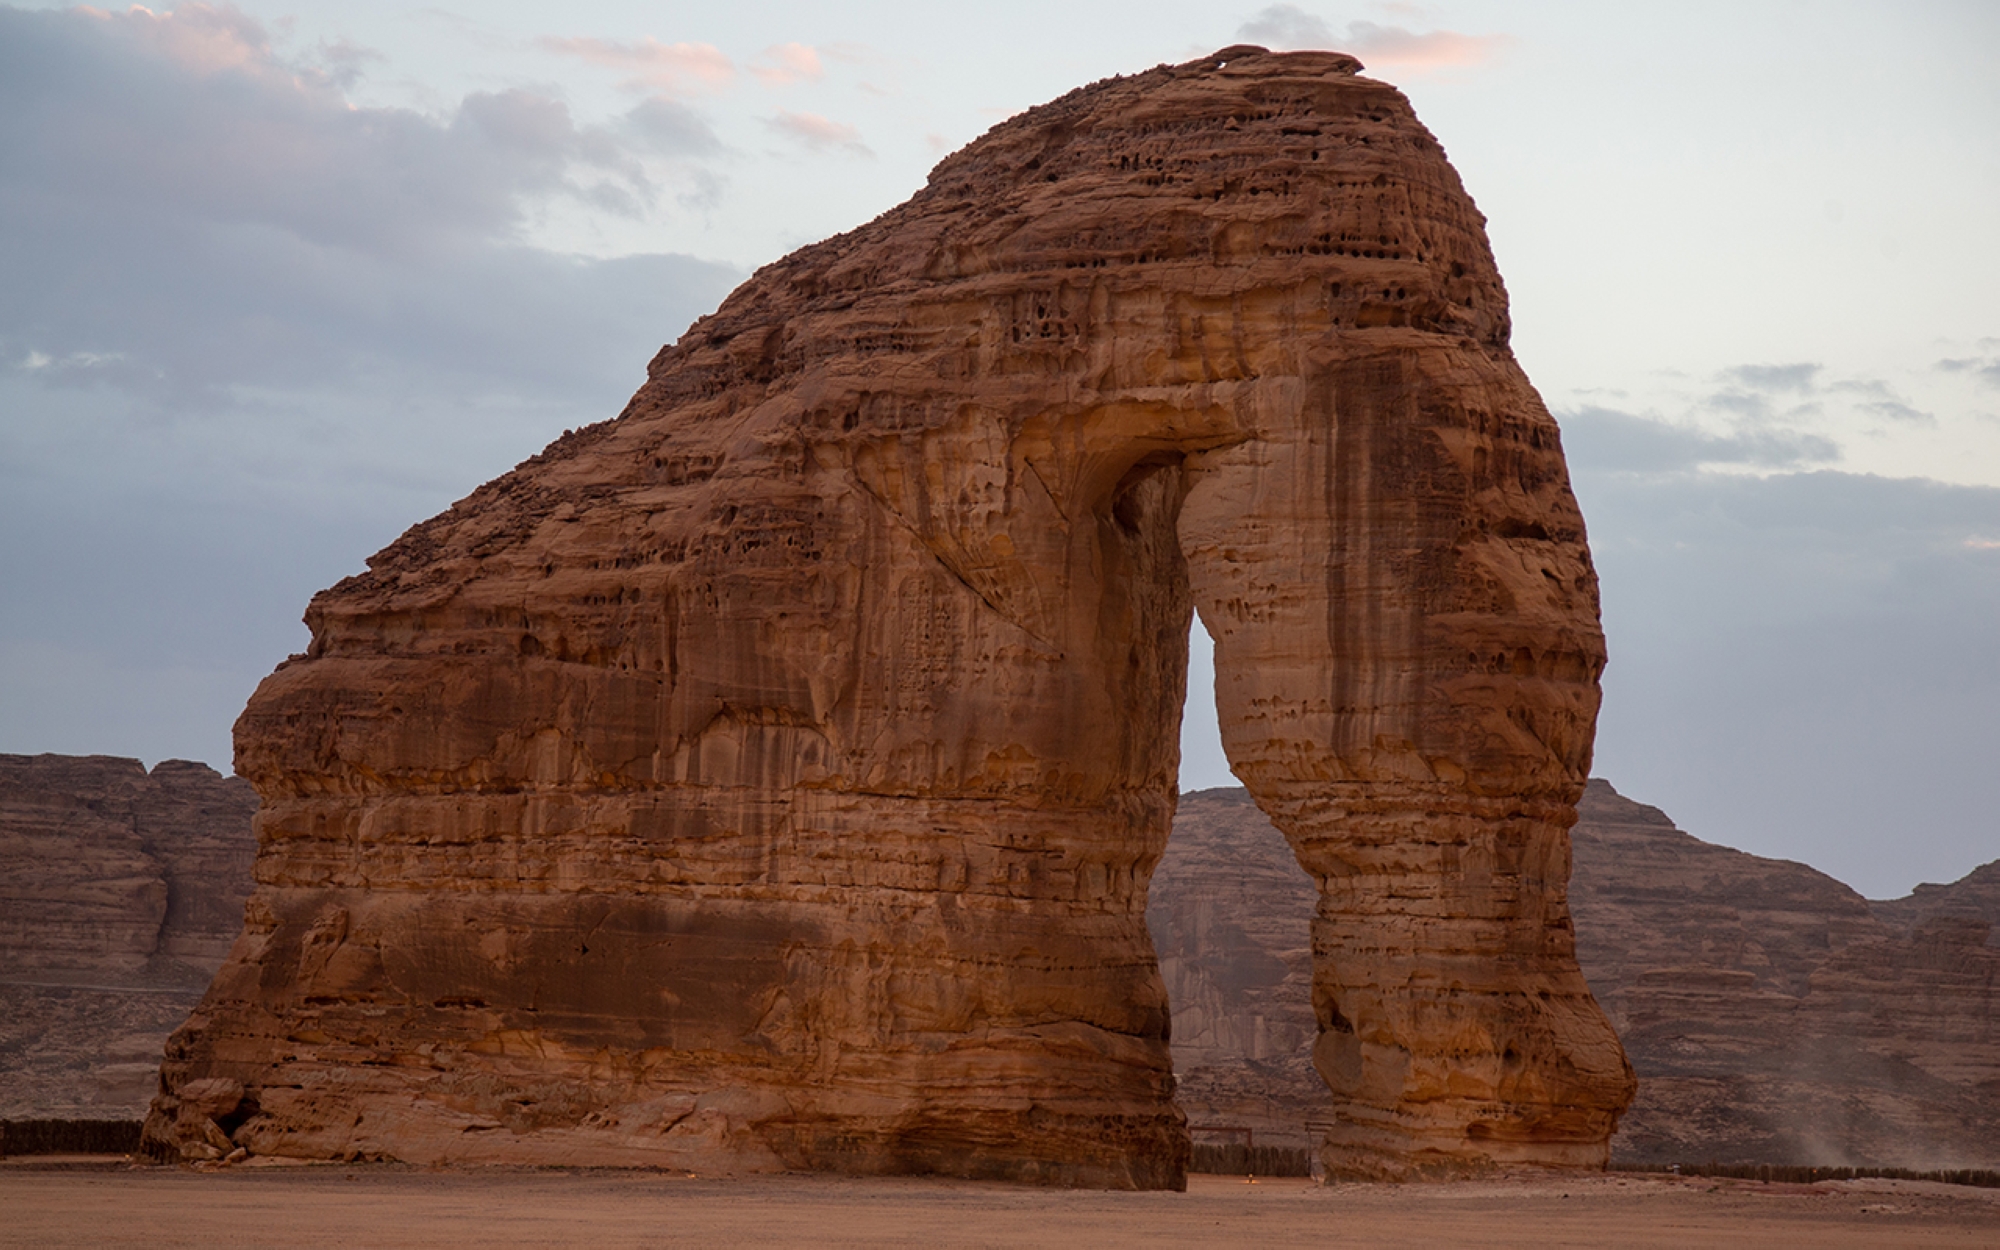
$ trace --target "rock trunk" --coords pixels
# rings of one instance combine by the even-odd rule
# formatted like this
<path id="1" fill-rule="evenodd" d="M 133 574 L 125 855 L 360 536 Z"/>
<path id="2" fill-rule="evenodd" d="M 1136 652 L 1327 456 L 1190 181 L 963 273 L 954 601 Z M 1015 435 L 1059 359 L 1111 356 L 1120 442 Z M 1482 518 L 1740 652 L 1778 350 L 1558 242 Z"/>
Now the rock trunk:
<path id="1" fill-rule="evenodd" d="M 1168 1005 L 1143 913 L 1173 814 L 1189 614 L 1215 636 L 1223 739 L 1234 767 L 1320 885 L 1313 938 L 1318 1067 L 1336 1094 L 1325 1158 L 1336 1172 L 1416 1176 L 1518 1162 L 1599 1165 L 1633 1077 L 1576 967 L 1564 893 L 1568 828 L 1587 770 L 1603 655 L 1594 578 L 1554 423 L 1509 353 L 1506 299 L 1475 208 L 1405 100 L 1342 56 L 1240 50 L 1082 89 L 1007 123 L 944 163 L 903 207 L 767 267 L 660 356 L 619 418 L 575 433 L 405 536 L 311 606 L 312 649 L 265 680 L 237 726 L 237 766 L 264 798 L 251 920 L 199 1012 L 171 1043 L 150 1140 L 172 1151 L 195 1119 L 256 1152 L 299 1156 L 914 1171 L 1116 1186 L 1178 1186 L 1188 1149 L 1168 1056 Z M 220 1117 L 180 1115 L 191 1080 L 236 1082 L 243 1100 Z"/>

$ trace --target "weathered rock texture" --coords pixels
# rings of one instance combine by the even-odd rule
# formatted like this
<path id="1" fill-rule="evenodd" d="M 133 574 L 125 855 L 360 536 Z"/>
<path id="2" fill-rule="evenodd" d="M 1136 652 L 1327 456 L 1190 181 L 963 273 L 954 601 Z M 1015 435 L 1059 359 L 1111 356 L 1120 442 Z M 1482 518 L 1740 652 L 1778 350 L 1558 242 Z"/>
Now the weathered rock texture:
<path id="1" fill-rule="evenodd" d="M 1165 852 L 1151 880 L 1147 916 L 1172 1008 L 1172 1058 L 1177 1078 L 1176 1099 L 1193 1127 L 1240 1126 L 1252 1129 L 1259 1144 L 1314 1146 L 1333 1113 L 1332 1092 L 1312 1064 L 1317 1028 L 1312 1005 L 1314 966 L 1311 929 L 1318 893 L 1282 836 L 1243 789 L 1224 788 L 1181 795 Z"/>
<path id="2" fill-rule="evenodd" d="M 155 1090 L 160 1043 L 194 1006 L 241 928 L 254 846 L 249 827 L 258 802 L 249 784 L 188 761 L 163 761 L 149 774 L 138 760 L 104 757 L 0 755 L 0 1117 L 131 1116 L 142 1113 Z"/>
<path id="3" fill-rule="evenodd" d="M 1977 870 L 1955 886 L 1924 886 L 1904 900 L 1872 904 L 1839 882 L 1801 864 L 1765 859 L 1705 843 L 1677 830 L 1660 810 L 1623 799 L 1606 783 L 1592 782 L 1573 832 L 1577 869 L 1572 886 L 1580 957 L 1594 990 L 1615 1020 L 1641 1077 L 1640 1091 L 1616 1144 L 1617 1157 L 1639 1161 L 1708 1160 L 1922 1167 L 2000 1167 L 2000 953 L 1985 915 L 2000 862 Z"/>
<path id="4" fill-rule="evenodd" d="M 1598 1164 L 1633 1078 L 1572 957 L 1565 836 L 1589 757 L 1603 653 L 1594 578 L 1554 424 L 1509 352 L 1506 298 L 1473 203 L 1403 97 L 1342 56 L 1237 50 L 1084 89 L 1014 119 L 943 163 L 905 206 L 766 268 L 663 353 L 620 418 L 574 433 L 404 537 L 310 606 L 311 651 L 265 680 L 237 726 L 237 766 L 264 798 L 251 922 L 201 1009 L 170 1047 L 149 1138 L 160 1151 L 199 1144 L 178 1102 L 190 1080 L 238 1081 L 244 1101 L 215 1121 L 251 1151 L 296 1155 L 913 1170 L 1141 1187 L 1179 1184 L 1188 1138 L 1171 1098 L 1167 1000 L 1144 923 L 1147 882 L 1170 830 L 1189 611 L 1215 636 L 1222 732 L 1234 766 L 1315 877 L 1315 1062 L 1337 1097 L 1325 1154 L 1335 1172 L 1403 1174 L 1514 1162 Z"/>
<path id="5" fill-rule="evenodd" d="M 1953 886 L 1924 885 L 1906 899 L 1872 903 L 1811 868 L 1707 844 L 1680 831 L 1658 810 L 1623 799 L 1604 781 L 1592 781 L 1580 806 L 1571 889 L 1581 966 L 1618 1026 L 1639 1077 L 1639 1092 L 1613 1143 L 1613 1161 L 1780 1163 L 1931 1168 L 2000 1167 L 2000 961 L 1992 919 L 2000 862 L 1981 867 Z M 1293 1139 L 1328 1114 L 1325 1094 L 1300 1080 L 1303 1056 L 1271 1045 L 1312 1027 L 1311 1003 L 1298 977 L 1308 925 L 1289 908 L 1306 879 L 1290 867 L 1286 842 L 1239 789 L 1184 795 L 1167 852 L 1154 879 L 1149 914 L 1173 997 L 1178 1097 L 1192 1122 L 1245 1124 L 1274 1141 Z M 1203 1044 L 1183 1048 L 1189 1031 Z"/>

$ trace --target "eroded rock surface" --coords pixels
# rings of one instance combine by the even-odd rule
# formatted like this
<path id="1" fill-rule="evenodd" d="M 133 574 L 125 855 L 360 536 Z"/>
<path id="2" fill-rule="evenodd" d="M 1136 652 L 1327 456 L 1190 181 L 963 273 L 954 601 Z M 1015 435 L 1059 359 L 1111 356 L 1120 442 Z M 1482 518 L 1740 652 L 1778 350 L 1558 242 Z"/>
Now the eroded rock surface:
<path id="1" fill-rule="evenodd" d="M 866 226 L 771 264 L 662 354 L 620 418 L 574 433 L 403 538 L 310 606 L 311 651 L 265 680 L 237 726 L 237 765 L 264 798 L 251 922 L 201 1008 L 171 1045 L 148 1137 L 159 1151 L 236 1147 L 296 1156 L 922 1171 L 1109 1185 L 1179 1185 L 1188 1139 L 1171 1097 L 1167 1000 L 1144 922 L 1147 883 L 1170 829 L 1190 611 L 1215 637 L 1223 740 L 1238 772 L 1314 874 L 1314 1063 L 1334 1092 L 1324 1156 L 1335 1173 L 1409 1175 L 1519 1162 L 1598 1164 L 1633 1078 L 1572 957 L 1565 832 L 1586 774 L 1603 659 L 1595 582 L 1553 421 L 1509 353 L 1507 301 L 1475 208 L 1403 97 L 1339 55 L 1236 50 L 1080 90 L 1010 121 L 939 166 L 915 198 Z M 181 1094 L 192 1080 L 240 1085 L 237 1107 L 189 1120 Z"/>
<path id="2" fill-rule="evenodd" d="M 249 826 L 258 801 L 249 784 L 189 761 L 163 761 L 149 773 L 138 760 L 102 756 L 0 755 L 0 1117 L 136 1117 L 154 1094 L 161 1043 L 194 1006 L 241 928 L 254 845 Z"/>
<path id="3" fill-rule="evenodd" d="M 1677 829 L 1667 816 L 1593 779 L 1579 807 L 1571 888 L 1581 966 L 1614 1020 L 1639 1076 L 1639 1092 L 1612 1145 L 1615 1163 L 1707 1162 L 1948 1168 L 2000 1168 L 2000 948 L 1988 919 L 2000 862 L 1977 869 L 1957 884 L 1921 886 L 1907 899 L 1873 903 L 1806 865 L 1762 858 L 1701 841 Z M 1240 789 L 1183 796 L 1172 839 L 1154 882 L 1149 914 L 1173 996 L 1179 1098 L 1192 1122 L 1246 1124 L 1263 1140 L 1290 1141 L 1327 1117 L 1326 1094 L 1300 1081 L 1303 1053 L 1274 1053 L 1265 1039 L 1294 1037 L 1312 1025 L 1310 999 L 1295 974 L 1309 927 L 1289 906 L 1305 882 L 1282 838 Z M 1210 1025 L 1218 1002 L 1232 1027 Z M 1201 1044 L 1183 1049 L 1184 1031 Z"/>
<path id="4" fill-rule="evenodd" d="M 1874 904 L 1811 867 L 1710 845 L 1678 830 L 1667 816 L 1594 780 L 1580 807 L 1572 899 L 1577 919 L 1579 956 L 1594 989 L 1617 1024 L 1642 1081 L 1615 1147 L 1618 1157 L 1642 1161 L 1728 1160 L 1937 1168 L 2000 1168 L 2000 953 L 1979 907 L 2000 863 L 1986 865 L 1955 886 L 1923 886 L 1906 899 Z"/>
<path id="5" fill-rule="evenodd" d="M 1317 1029 L 1311 1001 L 1314 970 L 1311 928 L 1318 893 L 1283 837 L 1243 789 L 1231 787 L 1180 795 L 1171 838 L 1151 883 L 1147 915 L 1172 1007 L 1172 1057 L 1177 1077 L 1176 1099 L 1193 1127 L 1236 1126 L 1250 1128 L 1259 1144 L 1314 1146 L 1333 1113 L 1332 1093 L 1312 1064 Z"/>

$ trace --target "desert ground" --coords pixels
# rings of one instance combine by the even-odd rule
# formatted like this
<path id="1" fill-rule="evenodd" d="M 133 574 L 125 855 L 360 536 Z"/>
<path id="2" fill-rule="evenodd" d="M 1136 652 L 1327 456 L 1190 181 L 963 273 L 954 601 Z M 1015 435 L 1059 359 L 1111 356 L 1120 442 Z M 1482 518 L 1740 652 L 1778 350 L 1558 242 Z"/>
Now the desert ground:
<path id="1" fill-rule="evenodd" d="M 1531 1246 L 2000 1246 L 2000 1191 L 1901 1180 L 1790 1185 L 1649 1175 L 1509 1176 L 1473 1182 L 1405 1186 L 1192 1177 L 1186 1194 L 1073 1191 L 922 1179 L 847 1179 L 804 1176 L 713 1178 L 674 1173 L 523 1170 L 433 1171 L 391 1166 L 322 1165 L 213 1172 L 46 1158 L 0 1164 L 0 1246 L 360 1245 L 387 1246 L 926 1245 L 1201 1245 Z"/>

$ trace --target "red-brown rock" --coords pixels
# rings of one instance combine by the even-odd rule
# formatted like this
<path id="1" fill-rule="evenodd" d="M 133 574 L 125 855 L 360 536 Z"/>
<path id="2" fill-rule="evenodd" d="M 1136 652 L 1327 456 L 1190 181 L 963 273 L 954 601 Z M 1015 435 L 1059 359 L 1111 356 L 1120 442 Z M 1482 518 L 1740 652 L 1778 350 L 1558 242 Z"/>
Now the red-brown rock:
<path id="1" fill-rule="evenodd" d="M 944 163 L 905 206 L 765 268 L 658 359 L 620 418 L 573 434 L 404 537 L 310 607 L 311 651 L 265 680 L 239 723 L 237 765 L 264 797 L 251 922 L 200 1010 L 171 1046 L 149 1140 L 177 1150 L 178 1091 L 197 1078 L 240 1080 L 250 1112 L 230 1138 L 260 1154 L 913 1171 L 1145 1187 L 1179 1185 L 1188 1138 L 1172 1099 L 1167 1000 L 1144 923 L 1147 882 L 1170 828 L 1190 611 L 1215 637 L 1223 740 L 1237 771 L 1319 882 L 1314 934 L 1315 1065 L 1335 1093 L 1324 1158 L 1334 1172 L 1415 1176 L 1509 1163 L 1598 1164 L 1633 1077 L 1572 956 L 1565 834 L 1586 773 L 1603 659 L 1595 582 L 1553 421 L 1509 353 L 1507 303 L 1476 209 L 1404 99 L 1340 55 L 1239 50 L 1092 86 L 1014 119 Z"/>
<path id="2" fill-rule="evenodd" d="M 0 1117 L 128 1117 L 142 1113 L 154 1092 L 161 1041 L 193 1008 L 241 928 L 253 849 L 249 825 L 258 800 L 248 784 L 189 761 L 163 761 L 149 773 L 138 760 L 109 757 L 0 755 Z"/>
<path id="3" fill-rule="evenodd" d="M 1923 885 L 1907 898 L 1874 903 L 1812 868 L 1706 843 L 1681 831 L 1660 810 L 1622 798 L 1607 782 L 1593 780 L 1578 808 L 1571 889 L 1581 967 L 1616 1024 L 1639 1077 L 1639 1093 L 1613 1142 L 1613 1162 L 1777 1164 L 1959 1169 L 2000 1167 L 2000 950 L 1991 921 L 2000 862 L 1983 866 L 1952 885 Z M 1309 927 L 1292 905 L 1306 882 L 1281 836 L 1240 789 L 1183 795 L 1169 847 L 1153 882 L 1149 916 L 1173 995 L 1178 1098 L 1192 1122 L 1244 1124 L 1262 1141 L 1292 1142 L 1329 1115 L 1325 1093 L 1301 1079 L 1305 1055 L 1280 1043 L 1312 1028 L 1312 1007 L 1299 973 Z"/>

